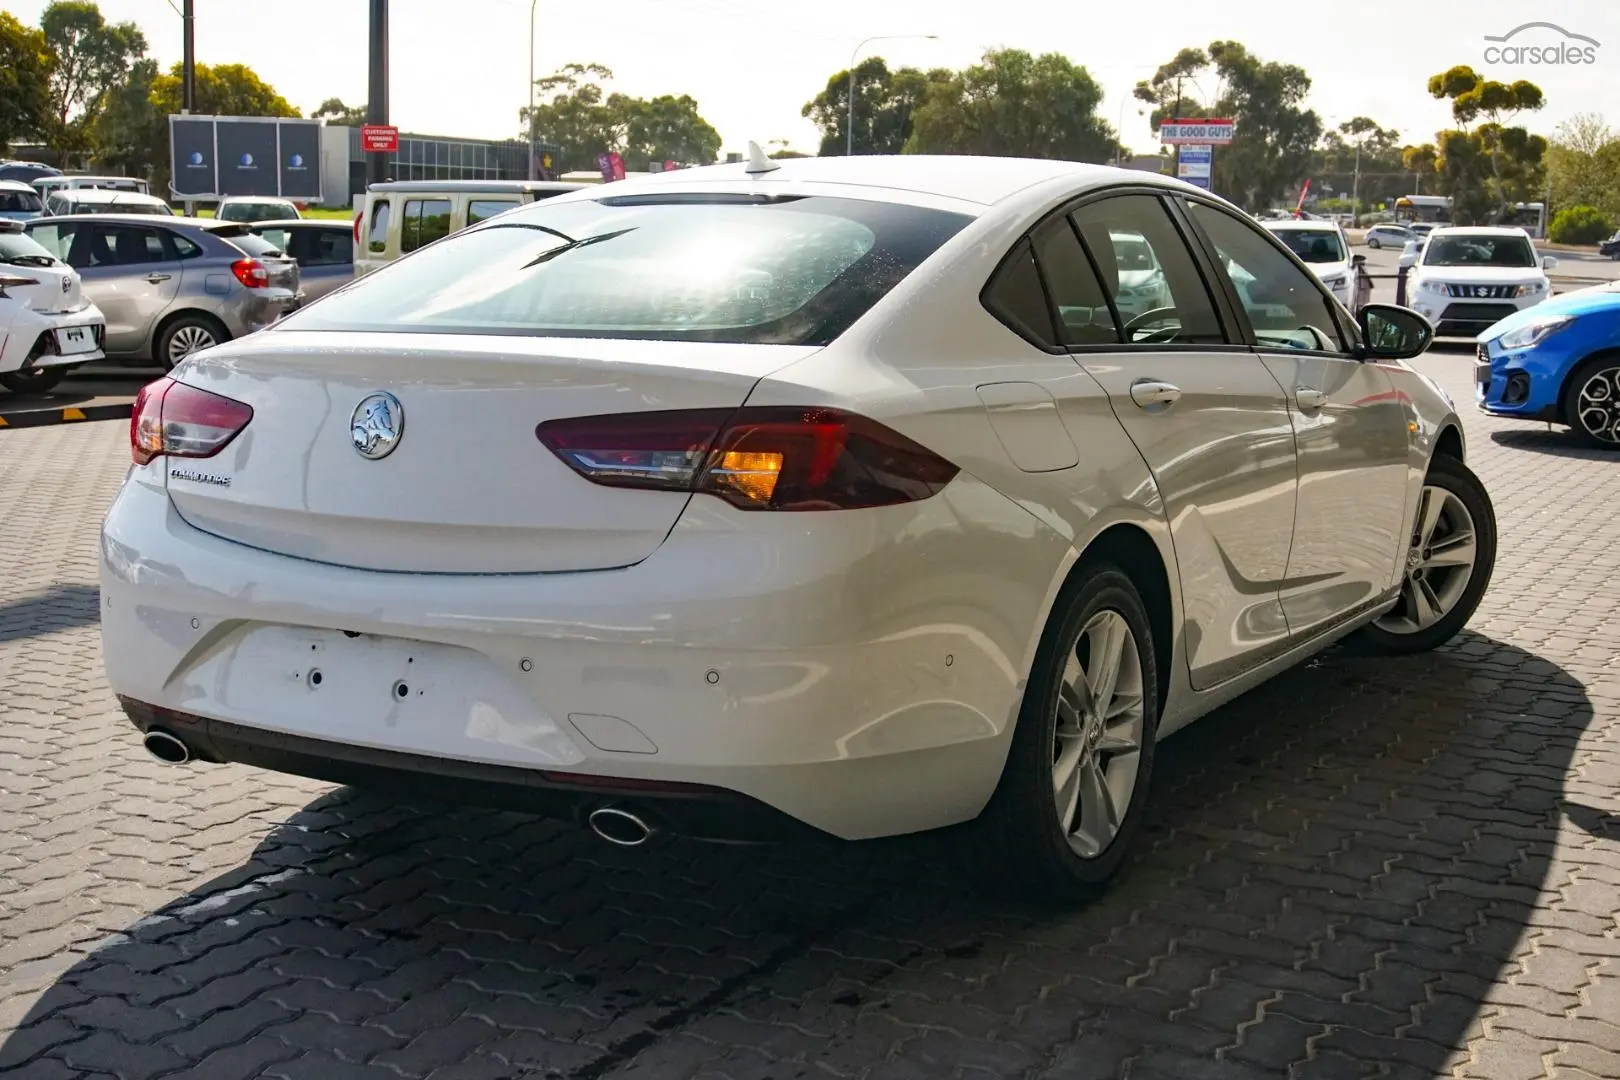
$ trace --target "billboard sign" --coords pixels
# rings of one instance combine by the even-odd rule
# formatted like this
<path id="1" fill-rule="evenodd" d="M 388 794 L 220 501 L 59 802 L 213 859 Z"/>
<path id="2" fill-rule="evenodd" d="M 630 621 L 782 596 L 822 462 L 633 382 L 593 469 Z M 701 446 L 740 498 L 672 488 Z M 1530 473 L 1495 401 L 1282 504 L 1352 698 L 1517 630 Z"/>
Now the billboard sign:
<path id="1" fill-rule="evenodd" d="M 1188 143 L 1199 144 L 1226 145 L 1233 141 L 1235 125 L 1232 119 L 1178 119 L 1162 123 L 1159 130 L 1161 143 L 1171 145 Z"/>
<path id="2" fill-rule="evenodd" d="M 1180 144 L 1177 165 L 1177 174 L 1180 179 L 1208 190 L 1211 186 L 1213 146 L 1209 144 Z"/>
<path id="3" fill-rule="evenodd" d="M 171 195 L 183 199 L 213 199 L 229 195 L 289 198 L 305 202 L 320 202 L 323 196 L 320 165 L 320 121 L 294 118 L 170 115 L 171 170 Z"/>

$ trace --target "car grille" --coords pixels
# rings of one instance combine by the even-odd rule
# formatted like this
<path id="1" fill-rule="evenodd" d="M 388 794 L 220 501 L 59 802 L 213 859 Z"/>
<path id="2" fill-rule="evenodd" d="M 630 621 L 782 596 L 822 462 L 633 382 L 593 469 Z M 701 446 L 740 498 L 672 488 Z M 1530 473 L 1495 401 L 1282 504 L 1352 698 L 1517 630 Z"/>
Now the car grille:
<path id="1" fill-rule="evenodd" d="M 1459 321 L 1492 323 L 1516 313 L 1517 309 L 1509 304 L 1471 303 L 1454 303 L 1449 305 L 1440 316 L 1441 321 Z"/>
<path id="2" fill-rule="evenodd" d="M 1512 299 L 1517 290 L 1517 285 L 1485 285 L 1449 284 L 1447 287 L 1449 296 L 1456 298 L 1491 299 Z"/>

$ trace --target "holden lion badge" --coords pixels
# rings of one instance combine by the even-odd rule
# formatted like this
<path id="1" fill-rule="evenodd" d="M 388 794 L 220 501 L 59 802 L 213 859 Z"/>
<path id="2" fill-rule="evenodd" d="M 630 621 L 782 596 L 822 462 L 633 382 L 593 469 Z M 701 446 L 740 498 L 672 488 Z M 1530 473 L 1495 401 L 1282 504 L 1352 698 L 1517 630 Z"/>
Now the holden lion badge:
<path id="1" fill-rule="evenodd" d="M 377 392 L 367 396 L 357 405 L 351 417 L 351 440 L 357 453 L 370 460 L 377 460 L 385 457 L 395 449 L 403 434 L 404 420 L 403 407 L 397 398 L 386 392 Z"/>

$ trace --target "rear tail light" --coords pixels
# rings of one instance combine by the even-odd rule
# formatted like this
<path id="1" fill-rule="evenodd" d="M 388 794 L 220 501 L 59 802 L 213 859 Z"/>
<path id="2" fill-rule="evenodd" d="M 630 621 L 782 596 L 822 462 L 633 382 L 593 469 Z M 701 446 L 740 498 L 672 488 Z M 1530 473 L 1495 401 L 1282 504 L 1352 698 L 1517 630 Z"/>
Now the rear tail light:
<path id="1" fill-rule="evenodd" d="M 802 511 L 868 508 L 923 500 L 938 492 L 957 475 L 958 467 L 900 434 L 868 418 L 834 409 L 817 407 L 746 407 L 739 409 L 658 411 L 553 420 L 538 425 L 537 437 L 581 476 L 603 486 L 698 492 L 715 495 L 742 509 Z"/>
<path id="2" fill-rule="evenodd" d="M 363 208 L 356 210 L 353 225 L 353 240 L 356 245 L 360 244 L 361 237 L 362 223 L 364 216 Z"/>
<path id="3" fill-rule="evenodd" d="M 133 407 L 130 431 L 132 458 L 136 465 L 144 465 L 160 456 L 206 458 L 218 453 L 247 426 L 253 415 L 253 409 L 244 403 L 166 378 L 141 387 Z"/>
<path id="4" fill-rule="evenodd" d="M 255 259 L 245 258 L 231 263 L 231 270 L 239 282 L 247 288 L 260 288 L 267 287 L 269 282 L 269 275 L 267 269 Z"/>

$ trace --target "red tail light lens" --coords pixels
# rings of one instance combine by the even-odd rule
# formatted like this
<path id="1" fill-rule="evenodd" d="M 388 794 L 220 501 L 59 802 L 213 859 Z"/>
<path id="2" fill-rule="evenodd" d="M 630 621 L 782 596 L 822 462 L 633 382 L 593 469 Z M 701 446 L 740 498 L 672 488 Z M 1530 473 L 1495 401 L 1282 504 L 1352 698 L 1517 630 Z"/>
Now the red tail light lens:
<path id="1" fill-rule="evenodd" d="M 356 211 L 353 224 L 353 240 L 356 245 L 360 244 L 361 238 L 362 223 L 364 216 L 363 208 Z"/>
<path id="2" fill-rule="evenodd" d="M 253 411 L 247 404 L 166 378 L 143 386 L 137 395 L 131 418 L 131 451 L 134 464 L 143 465 L 160 456 L 206 458 L 215 455 L 231 442 L 252 419 Z"/>
<path id="3" fill-rule="evenodd" d="M 267 269 L 255 259 L 248 258 L 232 262 L 231 269 L 238 281 L 247 288 L 259 288 L 268 287 L 269 277 Z"/>
<path id="4" fill-rule="evenodd" d="M 603 486 L 701 492 L 715 495 L 742 509 L 800 511 L 869 508 L 922 500 L 940 491 L 959 472 L 955 465 L 902 435 L 868 418 L 834 409 L 814 407 L 746 407 L 741 409 L 660 411 L 547 421 L 536 428 L 539 439 L 580 475 Z"/>

